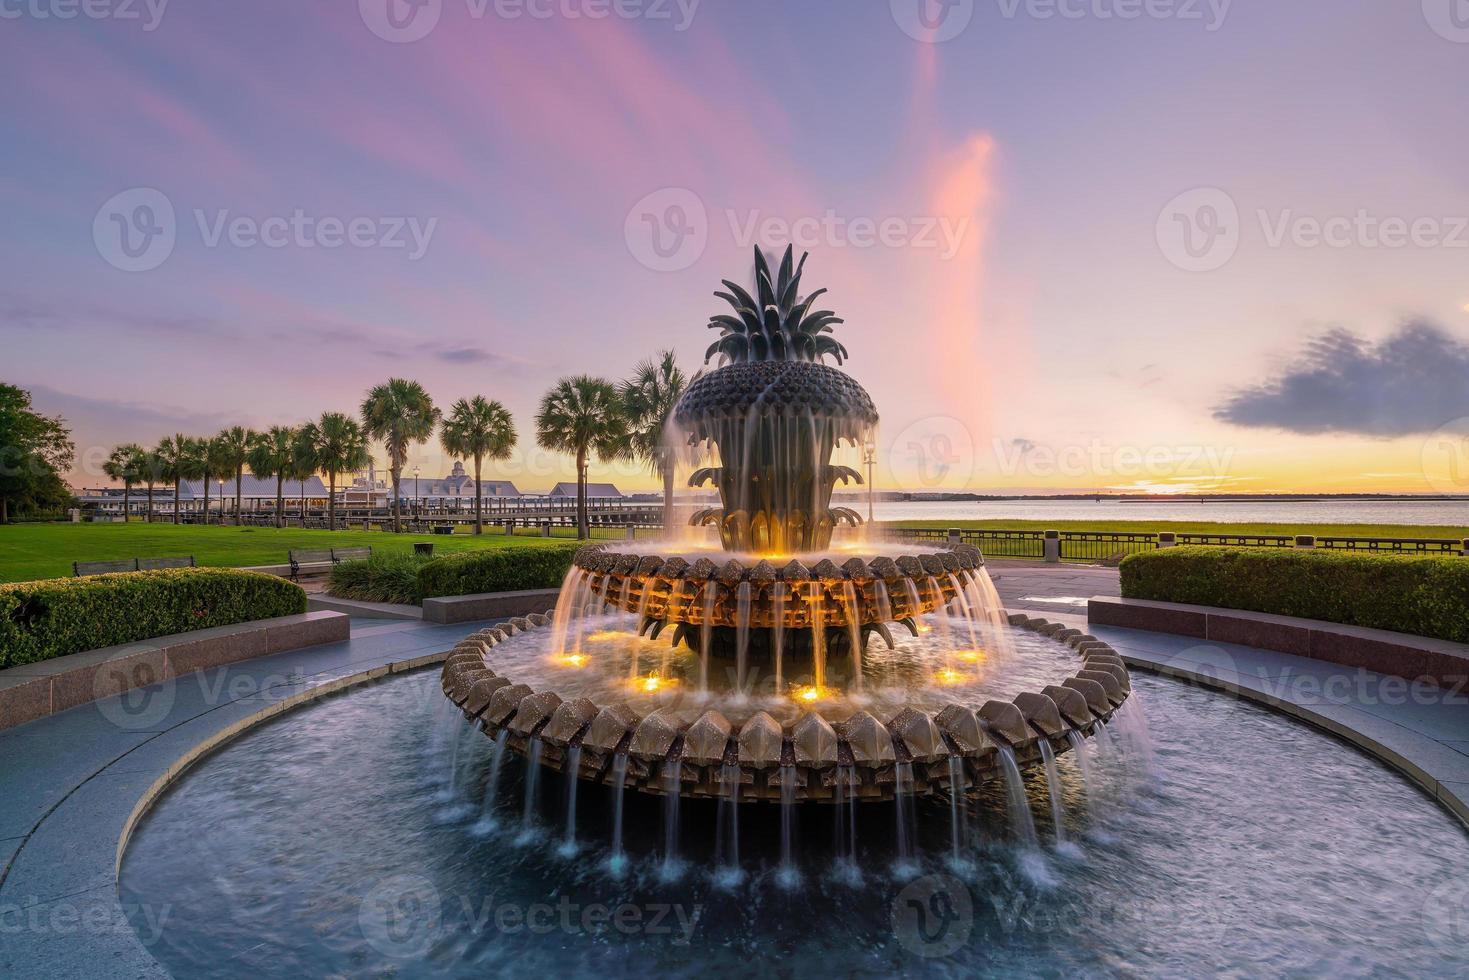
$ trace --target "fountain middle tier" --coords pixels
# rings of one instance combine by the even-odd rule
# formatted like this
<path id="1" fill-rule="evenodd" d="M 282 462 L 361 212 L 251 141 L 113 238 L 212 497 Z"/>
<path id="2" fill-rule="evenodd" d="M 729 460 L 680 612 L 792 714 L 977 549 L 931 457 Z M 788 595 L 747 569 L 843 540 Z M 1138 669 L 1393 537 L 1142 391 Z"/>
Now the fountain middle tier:
<path id="1" fill-rule="evenodd" d="M 725 555 L 720 562 L 705 554 L 690 562 L 686 557 L 611 550 L 603 546 L 588 546 L 575 555 L 573 577 L 607 605 L 639 616 L 638 630 L 656 635 L 668 625 L 697 629 L 810 631 L 818 627 L 834 633 L 833 640 L 844 645 L 850 636 L 860 636 L 864 646 L 871 631 L 880 633 L 893 645 L 885 624 L 898 621 L 917 634 L 917 618 L 955 603 L 967 609 L 980 605 L 993 606 L 987 614 L 998 617 L 998 605 L 984 598 L 989 589 L 980 552 L 971 546 L 958 545 L 916 554 L 880 554 L 870 557 L 847 552 L 806 554 L 783 559 Z M 772 644 L 759 640 L 753 647 L 767 648 Z"/>

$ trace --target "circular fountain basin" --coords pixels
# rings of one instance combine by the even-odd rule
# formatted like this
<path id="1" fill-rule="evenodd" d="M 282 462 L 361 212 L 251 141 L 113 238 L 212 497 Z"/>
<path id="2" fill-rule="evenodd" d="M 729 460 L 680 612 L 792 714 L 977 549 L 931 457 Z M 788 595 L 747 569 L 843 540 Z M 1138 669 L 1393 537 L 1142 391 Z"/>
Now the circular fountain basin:
<path id="1" fill-rule="evenodd" d="M 834 663 L 819 687 L 803 676 L 743 675 L 726 660 L 642 639 L 628 628 L 634 620 L 621 613 L 581 620 L 582 633 L 571 643 L 541 615 L 474 633 L 444 662 L 442 690 L 488 736 L 556 771 L 575 761 L 578 777 L 637 788 L 650 793 L 772 801 L 792 792 L 798 800 L 832 802 L 845 795 L 865 800 L 889 800 L 897 793 L 953 795 L 998 777 L 1006 765 L 1028 767 L 1069 750 L 1115 712 L 1130 692 L 1130 677 L 1115 651 L 1079 631 L 1020 616 L 1001 626 L 940 614 L 924 618 L 920 633 L 889 650 L 875 642 L 842 676 Z"/>

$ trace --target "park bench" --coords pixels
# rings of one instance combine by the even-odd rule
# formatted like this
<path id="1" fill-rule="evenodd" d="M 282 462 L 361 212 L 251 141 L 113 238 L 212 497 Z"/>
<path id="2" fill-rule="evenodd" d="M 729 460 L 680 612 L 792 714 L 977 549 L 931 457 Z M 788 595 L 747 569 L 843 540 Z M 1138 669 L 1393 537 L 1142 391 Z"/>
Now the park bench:
<path id="1" fill-rule="evenodd" d="M 365 559 L 371 556 L 372 550 L 370 546 L 333 549 L 292 549 L 287 552 L 290 566 L 290 580 L 297 581 L 304 565 L 335 565 L 344 560 Z"/>
<path id="2" fill-rule="evenodd" d="M 84 561 L 72 563 L 75 577 L 115 573 L 196 567 L 195 559 L 191 556 L 160 558 L 137 558 L 117 560 Z"/>

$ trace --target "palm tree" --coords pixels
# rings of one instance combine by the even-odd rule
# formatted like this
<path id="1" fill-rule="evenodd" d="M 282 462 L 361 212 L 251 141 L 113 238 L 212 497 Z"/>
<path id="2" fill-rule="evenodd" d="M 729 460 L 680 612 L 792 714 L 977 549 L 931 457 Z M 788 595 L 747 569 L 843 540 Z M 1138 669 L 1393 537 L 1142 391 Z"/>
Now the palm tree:
<path id="1" fill-rule="evenodd" d="M 622 403 L 615 386 L 605 379 L 583 375 L 560 379 L 543 397 L 536 420 L 538 443 L 547 450 L 575 454 L 577 470 L 577 509 L 578 537 L 584 539 L 589 536 L 587 513 L 587 470 L 589 455 L 594 452 L 603 460 L 615 458 L 627 451 L 627 432 Z"/>
<path id="2" fill-rule="evenodd" d="M 219 460 L 226 470 L 217 476 L 233 476 L 235 484 L 234 517 L 236 526 L 240 524 L 243 473 L 253 442 L 257 435 L 253 430 L 239 426 L 235 426 L 219 433 L 214 441 L 218 444 Z M 224 501 L 221 501 L 221 523 L 223 524 Z"/>
<path id="3" fill-rule="evenodd" d="M 155 448 L 154 450 L 143 450 L 139 461 L 141 466 L 140 478 L 146 485 L 148 493 L 147 505 L 145 509 L 145 522 L 152 523 L 154 488 L 164 474 L 165 468 L 164 461 Z"/>
<path id="4" fill-rule="evenodd" d="M 161 467 L 158 471 L 165 481 L 173 485 L 173 522 L 176 526 L 179 522 L 180 502 L 180 484 L 193 470 L 192 454 L 194 450 L 194 441 L 181 434 L 176 434 L 161 441 L 154 453 Z"/>
<path id="5" fill-rule="evenodd" d="M 318 439 L 313 449 L 317 465 L 327 473 L 329 479 L 328 514 L 328 526 L 335 531 L 335 487 L 338 474 L 362 469 L 368 465 L 369 457 L 366 432 L 355 420 L 343 414 L 330 412 L 323 415 L 316 427 Z"/>
<path id="6" fill-rule="evenodd" d="M 429 395 L 418 382 L 391 377 L 387 382 L 370 388 L 360 408 L 367 436 L 384 441 L 392 481 L 393 531 L 401 531 L 401 500 L 399 489 L 401 474 L 411 443 L 425 443 L 431 436 L 440 416 Z"/>
<path id="7" fill-rule="evenodd" d="M 283 518 L 283 485 L 285 477 L 291 472 L 294 456 L 293 451 L 297 433 L 289 427 L 275 426 L 265 433 L 254 433 L 246 459 L 253 476 L 264 479 L 274 477 L 276 481 L 275 514 L 275 526 L 281 529 Z"/>
<path id="8" fill-rule="evenodd" d="M 468 400 L 461 399 L 454 403 L 442 426 L 440 437 L 444 450 L 451 455 L 472 457 L 474 465 L 475 505 L 475 534 L 482 534 L 482 510 L 481 471 L 483 459 L 508 459 L 517 439 L 511 414 L 499 401 L 488 401 L 480 395 Z"/>
<path id="9" fill-rule="evenodd" d="M 315 475 L 319 468 L 317 448 L 321 441 L 321 431 L 315 423 L 309 421 L 297 429 L 291 446 L 288 472 L 291 478 L 298 480 L 301 526 L 305 529 L 307 512 L 306 480 Z"/>
<path id="10" fill-rule="evenodd" d="M 209 522 L 209 483 L 215 471 L 217 449 L 213 445 L 213 440 L 206 438 L 187 439 L 184 474 L 187 479 L 200 479 L 202 486 L 202 523 L 207 526 Z"/>
<path id="11" fill-rule="evenodd" d="M 662 478 L 664 486 L 663 525 L 665 531 L 672 527 L 674 483 L 677 456 L 675 448 L 665 438 L 666 424 L 689 381 L 678 366 L 674 351 L 663 351 L 655 359 L 646 359 L 636 366 L 633 376 L 619 386 L 628 426 L 628 446 L 631 455 L 649 466 L 654 473 Z"/>
<path id="12" fill-rule="evenodd" d="M 103 465 L 103 471 L 111 479 L 122 482 L 124 487 L 124 499 L 123 518 L 125 524 L 130 518 L 130 502 L 132 486 L 143 476 L 145 464 L 145 452 L 139 445 L 129 443 L 116 447 Z"/>

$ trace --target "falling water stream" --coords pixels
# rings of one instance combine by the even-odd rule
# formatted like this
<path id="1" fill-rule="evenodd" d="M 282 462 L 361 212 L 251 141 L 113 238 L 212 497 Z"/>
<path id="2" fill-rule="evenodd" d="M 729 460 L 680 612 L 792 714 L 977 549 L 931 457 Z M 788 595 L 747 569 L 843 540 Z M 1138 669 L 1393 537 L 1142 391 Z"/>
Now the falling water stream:
<path id="1" fill-rule="evenodd" d="M 1019 770 L 1013 749 L 1007 745 L 999 745 L 999 755 L 1002 764 L 1001 769 L 1006 788 L 1008 806 L 1013 835 L 1021 845 L 1032 848 L 1038 846 L 1038 840 L 1022 776 Z"/>
<path id="2" fill-rule="evenodd" d="M 524 780 L 525 795 L 522 822 L 521 840 L 527 842 L 535 836 L 535 818 L 537 810 L 542 742 L 537 738 L 530 738 Z"/>
<path id="3" fill-rule="evenodd" d="M 581 751 L 581 747 L 577 745 L 569 748 L 565 767 L 567 808 L 566 829 L 565 838 L 560 850 L 564 857 L 575 853 L 577 849 L 576 838 L 576 826 L 577 788 L 580 781 L 579 771 Z"/>
<path id="4" fill-rule="evenodd" d="M 783 766 L 780 771 L 781 815 L 781 848 L 780 881 L 784 887 L 794 887 L 799 881 L 799 875 L 796 869 L 792 841 L 796 817 L 796 772 L 794 766 Z"/>
<path id="5" fill-rule="evenodd" d="M 614 874 L 620 874 L 624 865 L 623 844 L 623 820 L 625 785 L 628 762 L 627 753 L 614 754 L 613 765 L 613 774 L 614 780 L 612 788 L 613 802 L 613 820 L 612 851 L 610 865 Z"/>
<path id="6" fill-rule="evenodd" d="M 1065 828 L 1065 815 L 1061 781 L 1054 753 L 1047 739 L 1041 737 L 1038 741 L 1044 764 L 1047 786 L 1057 845 L 1064 845 L 1067 840 Z"/>

